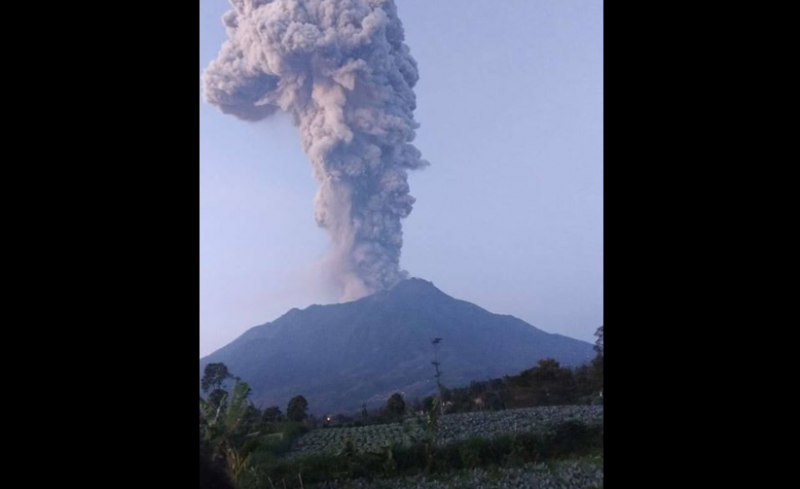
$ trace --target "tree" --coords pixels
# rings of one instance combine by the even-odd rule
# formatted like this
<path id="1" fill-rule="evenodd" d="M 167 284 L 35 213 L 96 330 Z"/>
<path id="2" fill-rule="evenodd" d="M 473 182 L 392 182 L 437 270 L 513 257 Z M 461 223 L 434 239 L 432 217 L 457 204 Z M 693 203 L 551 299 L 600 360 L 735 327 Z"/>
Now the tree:
<path id="1" fill-rule="evenodd" d="M 599 355 L 591 362 L 592 368 L 592 375 L 596 391 L 602 393 L 603 387 L 604 355 Z"/>
<path id="2" fill-rule="evenodd" d="M 585 364 L 574 368 L 574 378 L 579 397 L 593 396 L 596 393 L 594 377 L 594 369 L 592 364 Z"/>
<path id="3" fill-rule="evenodd" d="M 228 393 L 224 389 L 216 388 L 208 394 L 206 402 L 208 406 L 208 409 L 213 410 L 223 409 L 226 401 L 228 397 Z"/>
<path id="4" fill-rule="evenodd" d="M 252 449 L 245 444 L 245 440 L 258 434 L 257 421 L 260 414 L 248 399 L 251 390 L 247 383 L 237 380 L 229 394 L 219 387 L 215 389 L 211 395 L 221 394 L 221 398 L 212 403 L 200 398 L 201 435 L 204 442 L 210 449 L 214 458 L 224 460 L 228 473 L 233 481 L 238 485 L 241 479 L 251 466 L 251 458 L 250 453 Z"/>
<path id="5" fill-rule="evenodd" d="M 595 334 L 597 338 L 594 348 L 597 353 L 597 355 L 592 362 L 593 378 L 595 386 L 599 391 L 602 396 L 603 388 L 603 365 L 604 361 L 603 348 L 603 326 L 601 325 L 597 330 Z"/>
<path id="6" fill-rule="evenodd" d="M 227 366 L 223 363 L 211 363 L 206 365 L 203 376 L 201 380 L 201 385 L 203 392 L 207 393 L 211 390 L 221 389 L 224 382 L 226 380 L 233 377 L 228 370 Z"/>
<path id="7" fill-rule="evenodd" d="M 599 355 L 603 355 L 603 326 L 601 325 L 596 331 L 595 335 L 597 338 L 594 348 L 594 349 L 598 354 Z"/>
<path id="8" fill-rule="evenodd" d="M 490 391 L 485 394 L 484 401 L 484 405 L 488 410 L 495 411 L 505 409 L 505 403 L 500 393 L 496 391 Z"/>
<path id="9" fill-rule="evenodd" d="M 572 372 L 569 368 L 563 367 L 554 359 L 547 358 L 539 361 L 536 366 L 521 373 L 513 382 L 517 388 L 518 396 L 522 404 L 535 406 L 568 404 L 577 400 L 577 386 Z"/>
<path id="10" fill-rule="evenodd" d="M 289 402 L 287 408 L 286 417 L 291 421 L 299 422 L 305 420 L 307 416 L 308 401 L 301 395 L 299 395 L 292 398 Z"/>
<path id="11" fill-rule="evenodd" d="M 268 422 L 276 422 L 280 420 L 282 413 L 278 406 L 272 406 L 265 409 L 262 417 L 263 421 Z"/>
<path id="12" fill-rule="evenodd" d="M 396 393 L 389 397 L 383 411 L 391 418 L 397 418 L 401 417 L 405 412 L 406 406 L 401 394 Z"/>

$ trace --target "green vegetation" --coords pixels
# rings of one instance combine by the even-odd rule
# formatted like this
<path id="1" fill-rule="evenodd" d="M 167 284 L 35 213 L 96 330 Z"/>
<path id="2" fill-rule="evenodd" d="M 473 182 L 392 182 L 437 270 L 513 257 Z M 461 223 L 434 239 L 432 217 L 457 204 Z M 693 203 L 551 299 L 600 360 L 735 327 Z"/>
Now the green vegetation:
<path id="1" fill-rule="evenodd" d="M 591 459 L 580 459 L 578 460 L 546 464 L 542 463 L 500 468 L 457 470 L 444 475 L 425 475 L 378 479 L 361 479 L 342 481 L 320 483 L 320 489 L 501 489 L 533 489 L 546 488 L 569 489 L 590 489 L 603 487 L 603 468 Z"/>
<path id="2" fill-rule="evenodd" d="M 595 402 L 602 389 L 602 326 L 598 331 L 598 355 L 590 365 L 574 370 L 564 368 L 552 360 L 545 360 L 519 375 L 440 392 L 448 408 L 445 415 L 439 398 L 429 397 L 411 411 L 400 393 L 392 394 L 376 419 L 380 424 L 357 426 L 344 416 L 325 416 L 325 425 L 316 429 L 316 420 L 308 414 L 308 402 L 301 394 L 289 400 L 285 415 L 274 405 L 261 411 L 249 401 L 250 387 L 221 364 L 208 364 L 200 385 L 205 396 L 200 398 L 200 466 L 209 481 L 225 473 L 237 489 L 317 488 L 322 489 L 403 488 L 541 488 L 586 489 L 603 486 L 603 405 Z M 517 404 L 532 404 L 537 407 L 499 410 Z M 370 422 L 364 405 L 358 424 Z M 474 402 L 476 393 L 483 402 Z"/>
<path id="3" fill-rule="evenodd" d="M 367 480 L 378 479 L 376 487 L 460 487 L 456 485 L 435 485 L 446 474 L 456 482 L 465 477 L 476 478 L 476 487 L 502 487 L 499 481 L 520 480 L 520 487 L 535 487 L 546 480 L 558 487 L 590 487 L 578 485 L 559 485 L 564 473 L 569 473 L 572 481 L 602 480 L 602 460 L 593 468 L 583 463 L 568 470 L 554 469 L 531 471 L 532 464 L 541 464 L 580 457 L 601 456 L 603 447 L 602 406 L 544 407 L 481 413 L 462 413 L 440 416 L 436 399 L 427 415 L 408 418 L 401 422 L 350 428 L 309 430 L 305 424 L 296 422 L 267 422 L 264 415 L 259 416 L 246 399 L 250 389 L 240 380 L 234 385 L 229 402 L 227 392 L 222 404 L 215 409 L 207 402 L 201 402 L 201 438 L 240 489 L 286 487 L 367 488 Z M 204 419 L 203 413 L 213 413 L 220 416 Z"/>
<path id="4" fill-rule="evenodd" d="M 601 425 L 590 425 L 572 421 L 531 432 L 499 435 L 492 438 L 472 438 L 437 447 L 431 453 L 423 442 L 404 446 L 385 444 L 368 452 L 356 450 L 354 441 L 348 442 L 339 453 L 310 455 L 279 461 L 266 472 L 271 479 L 288 479 L 293 474 L 301 474 L 306 485 L 344 479 L 407 477 L 442 475 L 461 470 L 522 467 L 528 464 L 550 462 L 600 454 L 603 448 L 603 429 Z"/>
<path id="5" fill-rule="evenodd" d="M 446 407 L 446 412 L 451 413 L 482 411 L 496 411 L 526 407 L 586 404 L 602 404 L 602 379 L 603 357 L 599 354 L 591 363 L 574 369 L 561 366 L 557 361 L 550 359 L 543 359 L 536 366 L 517 375 L 481 382 L 472 382 L 469 386 L 452 389 L 444 389 L 443 395 Z"/>
<path id="6" fill-rule="evenodd" d="M 296 396 L 290 400 L 287 409 L 287 417 L 289 421 L 300 422 L 307 418 L 307 414 L 308 404 L 307 400 L 302 396 Z"/>
<path id="7" fill-rule="evenodd" d="M 425 415 L 408 418 L 401 422 L 346 428 L 315 430 L 297 440 L 289 458 L 308 455 L 331 455 L 339 452 L 348 441 L 353 441 L 360 451 L 365 452 L 373 451 L 387 444 L 407 446 L 424 442 L 430 437 L 436 445 L 440 446 L 473 438 L 489 438 L 510 433 L 522 433 L 574 421 L 589 425 L 599 425 L 603 421 L 603 406 L 561 406 L 559 407 L 542 407 L 490 412 L 461 413 L 439 416 L 437 409 L 432 409 Z"/>
<path id="8" fill-rule="evenodd" d="M 389 419 L 399 419 L 405 414 L 406 410 L 406 405 L 401 394 L 396 393 L 389 397 L 384 408 L 384 412 L 385 416 Z"/>

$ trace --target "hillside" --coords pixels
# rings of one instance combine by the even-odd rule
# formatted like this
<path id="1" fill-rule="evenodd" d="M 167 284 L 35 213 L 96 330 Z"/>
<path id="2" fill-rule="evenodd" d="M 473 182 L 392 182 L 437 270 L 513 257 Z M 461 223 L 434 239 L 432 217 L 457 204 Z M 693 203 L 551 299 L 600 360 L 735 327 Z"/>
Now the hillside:
<path id="1" fill-rule="evenodd" d="M 224 362 L 234 374 L 251 384 L 255 404 L 284 406 L 293 395 L 302 394 L 308 399 L 311 413 L 354 412 L 364 403 L 372 407 L 382 404 L 391 393 L 401 391 L 408 400 L 429 394 L 435 390 L 431 340 L 437 337 L 444 338 L 439 352 L 444 384 L 453 387 L 479 380 L 516 373 L 532 366 L 541 358 L 551 357 L 566 365 L 577 365 L 588 361 L 595 356 L 591 344 L 563 336 L 544 332 L 513 316 L 493 314 L 473 304 L 450 297 L 429 282 L 419 279 L 408 279 L 387 290 L 350 303 L 308 307 L 303 310 L 293 309 L 274 321 L 251 329 L 226 346 L 200 360 L 200 374 L 208 362 Z"/>

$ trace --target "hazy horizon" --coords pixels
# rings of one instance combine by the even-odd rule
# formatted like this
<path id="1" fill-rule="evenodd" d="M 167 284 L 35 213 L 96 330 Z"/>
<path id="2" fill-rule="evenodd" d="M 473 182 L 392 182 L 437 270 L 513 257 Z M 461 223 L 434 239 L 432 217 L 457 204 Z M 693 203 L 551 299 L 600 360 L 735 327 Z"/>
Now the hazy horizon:
<path id="1" fill-rule="evenodd" d="M 415 144 L 432 166 L 410 174 L 411 194 L 418 200 L 412 213 L 404 222 L 404 246 L 400 264 L 412 276 L 430 281 L 446 294 L 473 303 L 493 313 L 513 315 L 542 330 L 590 342 L 603 317 L 603 2 L 586 0 L 572 2 L 512 0 L 501 4 L 481 2 L 429 2 L 411 0 L 397 3 L 406 32 L 406 41 L 419 65 L 416 118 L 420 123 Z M 224 115 L 200 98 L 201 240 L 200 357 L 208 355 L 254 326 L 270 322 L 292 309 L 337 301 L 314 268 L 329 247 L 327 236 L 314 222 L 312 201 L 317 188 L 295 127 L 285 113 L 259 123 L 246 123 Z M 201 0 L 200 72 L 217 54 L 226 36 L 220 18 L 231 7 L 226 0 Z"/>

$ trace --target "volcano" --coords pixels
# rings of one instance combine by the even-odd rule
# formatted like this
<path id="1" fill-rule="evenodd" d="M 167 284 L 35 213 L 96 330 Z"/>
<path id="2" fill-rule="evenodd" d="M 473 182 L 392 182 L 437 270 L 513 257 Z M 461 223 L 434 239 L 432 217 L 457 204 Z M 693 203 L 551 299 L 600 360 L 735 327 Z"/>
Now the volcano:
<path id="1" fill-rule="evenodd" d="M 221 362 L 250 385 L 253 391 L 252 400 L 260 407 L 278 405 L 283 411 L 290 397 L 301 394 L 309 401 L 309 411 L 315 414 L 356 412 L 363 404 L 373 408 L 384 403 L 392 393 L 401 392 L 407 401 L 423 397 L 436 391 L 432 339 L 442 338 L 438 353 L 444 386 L 457 387 L 475 381 L 515 374 L 533 366 L 542 358 L 554 358 L 563 365 L 576 366 L 590 361 L 594 355 L 592 344 L 556 334 L 547 333 L 513 316 L 494 314 L 474 304 L 453 298 L 425 280 L 414 278 L 399 282 L 391 288 L 353 302 L 329 305 L 314 305 L 302 310 L 293 309 L 274 321 L 252 328 L 231 343 L 200 360 L 200 374 L 208 363 Z"/>

